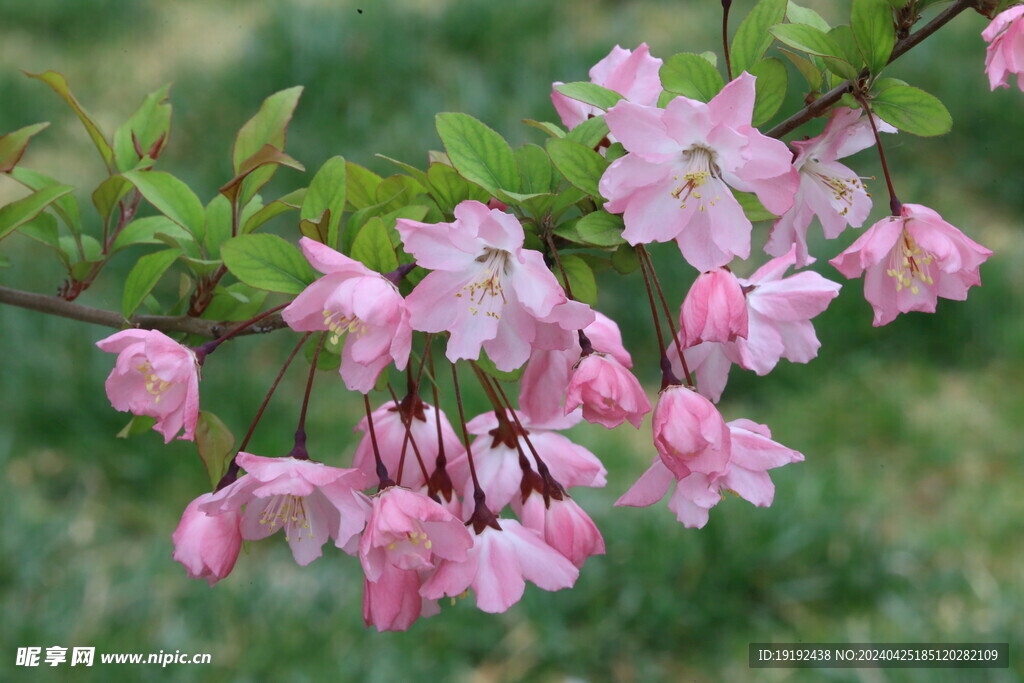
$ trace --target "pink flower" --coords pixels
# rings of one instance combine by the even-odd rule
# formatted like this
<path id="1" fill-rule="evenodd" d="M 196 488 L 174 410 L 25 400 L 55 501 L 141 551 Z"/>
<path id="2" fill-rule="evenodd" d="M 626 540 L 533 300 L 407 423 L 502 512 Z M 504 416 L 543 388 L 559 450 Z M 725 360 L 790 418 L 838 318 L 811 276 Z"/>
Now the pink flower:
<path id="1" fill-rule="evenodd" d="M 579 419 L 564 415 L 563 407 L 569 382 L 575 365 L 580 358 L 581 349 L 577 336 L 566 350 L 534 350 L 526 366 L 521 379 L 519 400 L 522 414 L 526 415 L 535 427 L 550 429 L 566 429 L 577 423 Z M 630 355 L 623 345 L 620 330 L 615 322 L 600 312 L 594 310 L 595 320 L 583 330 L 595 351 L 611 355 L 623 367 L 628 369 L 633 366 Z"/>
<path id="2" fill-rule="evenodd" d="M 810 319 L 822 313 L 837 294 L 841 286 L 809 270 L 787 277 L 782 277 L 796 259 L 796 246 L 791 246 L 789 252 L 766 263 L 748 279 L 737 279 L 745 294 L 745 306 L 748 317 L 748 332 L 745 338 L 738 338 L 729 343 L 705 342 L 683 350 L 687 365 L 696 379 L 699 392 L 714 402 L 718 401 L 726 384 L 731 364 L 735 363 L 760 375 L 769 373 L 781 358 L 800 363 L 807 363 L 815 357 L 820 346 Z M 676 372 L 682 373 L 674 347 L 670 347 L 668 353 Z"/>
<path id="3" fill-rule="evenodd" d="M 591 68 L 589 73 L 591 82 L 616 92 L 628 100 L 642 105 L 655 106 L 662 91 L 659 72 L 663 63 L 661 59 L 651 57 L 647 43 L 641 43 L 634 52 L 616 45 L 608 55 Z M 604 114 L 603 110 L 567 97 L 553 90 L 551 97 L 552 102 L 564 125 L 571 129 L 589 118 Z M 561 82 L 555 82 L 553 86 L 561 85 Z"/>
<path id="4" fill-rule="evenodd" d="M 373 583 L 379 580 L 386 565 L 405 570 L 430 570 L 440 558 L 459 562 L 465 560 L 467 551 L 474 543 L 462 522 L 450 512 L 423 494 L 400 487 L 391 486 L 371 497 L 372 508 L 359 547 L 360 558 L 366 578 Z"/>
<path id="5" fill-rule="evenodd" d="M 979 267 L 993 252 L 971 240 L 929 208 L 915 204 L 903 204 L 900 217 L 885 217 L 859 237 L 849 248 L 829 262 L 849 279 L 864 273 L 865 297 L 872 305 L 874 312 L 873 326 L 881 326 L 893 321 L 898 314 L 912 311 L 935 312 L 938 297 L 965 301 L 969 287 L 981 285 Z"/>
<path id="6" fill-rule="evenodd" d="M 792 156 L 784 143 L 764 136 L 750 125 L 754 101 L 754 77 L 743 72 L 707 104 L 683 97 L 674 98 L 664 109 L 620 101 L 605 116 L 610 130 L 630 153 L 611 163 L 599 182 L 600 193 L 609 200 L 603 208 L 612 213 L 623 213 L 625 222 L 624 238 L 631 244 L 676 240 L 685 259 L 702 273 L 726 264 L 735 256 L 746 258 L 750 251 L 751 224 L 729 188 L 755 193 L 767 209 L 779 215 L 791 207 L 800 181 L 791 163 Z"/>
<path id="7" fill-rule="evenodd" d="M 994 91 L 998 87 L 1009 87 L 1007 80 L 1010 74 L 1017 74 L 1017 86 L 1024 92 L 1024 81 L 1019 77 L 1024 70 L 1024 12 L 1024 6 L 1018 5 L 1001 12 L 982 33 L 982 37 L 989 43 L 986 54 L 986 70 L 990 83 L 990 89 Z"/>
<path id="8" fill-rule="evenodd" d="M 771 440 L 771 433 L 767 427 L 742 418 L 728 423 L 730 442 L 727 467 L 723 472 L 711 475 L 701 472 L 694 472 L 680 476 L 672 472 L 661 459 L 656 458 L 651 466 L 629 490 L 616 502 L 616 506 L 646 507 L 662 499 L 669 490 L 675 484 L 668 506 L 686 527 L 701 528 L 707 523 L 710 509 L 721 501 L 721 490 L 731 490 L 756 506 L 767 507 L 773 502 L 774 486 L 766 470 L 803 460 L 803 455 Z"/>
<path id="9" fill-rule="evenodd" d="M 382 460 L 390 476 L 397 479 L 403 444 L 406 452 L 401 481 L 396 482 L 413 490 L 425 484 L 424 475 L 416 456 L 417 449 L 429 476 L 433 471 L 439 451 L 435 407 L 418 399 L 411 411 L 411 441 L 406 444 L 406 430 L 401 413 L 392 400 L 388 401 L 372 412 L 372 416 L 378 449 Z M 364 474 L 368 482 L 376 479 L 375 459 L 365 417 L 355 427 L 354 432 L 364 432 L 354 455 L 353 466 Z M 441 436 L 446 458 L 450 461 L 462 454 L 464 449 L 443 410 L 441 416 Z"/>
<path id="10" fill-rule="evenodd" d="M 728 342 L 740 337 L 746 337 L 748 332 L 748 322 L 747 307 L 743 291 L 737 278 L 728 269 L 718 268 L 701 274 L 695 279 L 682 304 L 680 326 L 687 347 L 702 342 Z"/>
<path id="11" fill-rule="evenodd" d="M 566 415 L 582 404 L 584 418 L 589 422 L 601 424 L 607 428 L 614 428 L 627 420 L 639 429 L 644 415 L 652 409 L 639 381 L 612 356 L 595 352 L 581 359 L 573 371 L 568 388 L 564 411 Z"/>
<path id="12" fill-rule="evenodd" d="M 186 569 L 190 578 L 205 578 L 211 587 L 231 572 L 237 559 L 241 544 L 241 517 L 237 510 L 208 514 L 199 508 L 214 497 L 214 493 L 205 493 L 190 502 L 184 511 L 178 526 L 171 537 L 174 545 L 173 559 L 181 563 Z"/>
<path id="13" fill-rule="evenodd" d="M 411 345 L 411 331 L 403 299 L 394 284 L 378 273 L 326 246 L 304 236 L 299 242 L 304 254 L 313 267 L 326 274 L 305 289 L 282 313 L 282 317 L 291 328 L 298 331 L 328 330 L 332 333 L 330 341 L 335 344 L 347 333 L 339 371 L 349 390 L 367 393 L 372 390 L 381 371 L 393 360 L 400 371 L 406 365 Z"/>
<path id="14" fill-rule="evenodd" d="M 182 439 L 193 440 L 199 411 L 199 395 L 198 388 L 200 368 L 196 353 L 156 330 L 129 329 L 114 334 L 96 343 L 101 350 L 119 354 L 114 368 L 106 380 L 107 396 L 116 410 L 157 418 L 153 429 L 163 434 L 166 444 L 183 430 Z"/>
<path id="15" fill-rule="evenodd" d="M 525 528 L 513 519 L 498 519 L 500 530 L 488 526 L 476 534 L 467 559 L 462 562 L 443 560 L 429 579 L 425 581 L 419 592 L 423 598 L 438 599 L 444 596 L 457 597 L 472 587 L 475 594 L 477 607 L 486 613 L 502 613 L 521 599 L 525 589 L 525 582 L 529 580 L 544 590 L 553 591 L 572 587 L 580 571 L 564 556 L 540 539 L 536 533 Z"/>
<path id="16" fill-rule="evenodd" d="M 721 475 L 727 468 L 730 444 L 729 432 L 721 415 L 711 402 L 690 388 L 680 385 L 672 385 L 661 391 L 658 403 L 654 410 L 652 427 L 655 446 L 663 462 L 680 479 L 692 472 L 699 472 L 710 475 Z"/>
<path id="17" fill-rule="evenodd" d="M 872 202 L 863 182 L 851 169 L 835 161 L 874 145 L 874 138 L 868 118 L 859 110 L 838 107 L 833 112 L 823 134 L 805 141 L 795 141 L 790 144 L 799 151 L 793 163 L 799 172 L 800 183 L 793 207 L 774 222 L 765 251 L 778 257 L 786 254 L 795 243 L 797 247 L 796 266 L 802 267 L 814 261 L 808 252 L 806 237 L 813 216 L 819 217 L 826 239 L 835 239 L 847 226 L 860 227 L 871 210 Z M 875 122 L 880 132 L 897 133 L 892 126 L 876 118 Z"/>
<path id="18" fill-rule="evenodd" d="M 223 489 L 200 508 L 208 514 L 237 510 L 243 506 L 241 533 L 244 540 L 261 540 L 283 528 L 296 562 L 304 567 L 322 554 L 322 545 L 331 537 L 338 547 L 354 553 L 356 537 L 364 528 L 369 506 L 359 490 L 366 487 L 365 477 L 357 470 L 331 467 L 317 462 L 289 457 L 270 458 L 239 451 L 235 462 L 248 473 Z"/>
<path id="19" fill-rule="evenodd" d="M 605 554 L 605 543 L 598 529 L 590 517 L 568 495 L 560 500 L 551 498 L 547 507 L 541 494 L 535 492 L 520 506 L 515 506 L 524 527 L 536 531 L 544 541 L 572 562 L 577 568 L 581 568 L 589 556 Z"/>
<path id="20" fill-rule="evenodd" d="M 436 601 L 423 600 L 419 593 L 422 582 L 420 573 L 415 570 L 402 569 L 385 563 L 378 581 L 374 582 L 364 579 L 363 616 L 366 626 L 375 626 L 378 631 L 406 631 L 420 616 L 427 617 L 437 614 L 439 610 Z"/>
<path id="21" fill-rule="evenodd" d="M 449 331 L 447 357 L 451 360 L 478 358 L 482 346 L 499 369 L 510 372 L 525 363 L 533 348 L 565 349 L 572 343 L 573 331 L 584 327 L 594 320 L 592 311 L 585 305 L 568 299 L 552 273 L 546 267 L 540 252 L 523 248 L 524 234 L 521 224 L 514 216 L 488 208 L 479 202 L 466 200 L 455 207 L 455 222 L 431 224 L 402 219 L 396 222 L 407 251 L 415 256 L 419 265 L 432 270 L 416 287 L 406 301 L 414 329 L 435 333 Z"/>

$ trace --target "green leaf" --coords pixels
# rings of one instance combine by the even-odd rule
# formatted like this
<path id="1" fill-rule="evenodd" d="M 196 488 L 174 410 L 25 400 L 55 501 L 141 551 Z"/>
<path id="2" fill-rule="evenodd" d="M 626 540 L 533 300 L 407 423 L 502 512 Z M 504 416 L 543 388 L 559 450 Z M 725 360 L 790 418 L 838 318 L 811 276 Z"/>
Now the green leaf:
<path id="1" fill-rule="evenodd" d="M 640 263 L 634 247 L 628 244 L 622 244 L 612 255 L 611 262 L 614 269 L 621 274 L 626 275 L 631 273 L 639 268 Z"/>
<path id="2" fill-rule="evenodd" d="M 334 156 L 324 163 L 311 181 L 300 211 L 300 219 L 319 219 L 326 211 L 330 211 L 330 219 L 326 230 L 327 246 L 337 248 L 340 221 L 346 205 L 346 162 L 342 156 Z"/>
<path id="3" fill-rule="evenodd" d="M 857 69 L 843 57 L 844 51 L 833 37 L 813 27 L 803 24 L 778 24 L 770 28 L 770 32 L 783 43 L 799 51 L 814 55 L 824 57 L 829 68 L 845 78 L 857 79 L 858 74 Z"/>
<path id="4" fill-rule="evenodd" d="M 207 204 L 205 211 L 204 234 L 204 245 L 206 252 L 213 256 L 217 256 L 222 244 L 231 237 L 232 227 L 232 206 L 228 198 L 220 193 Z"/>
<path id="5" fill-rule="evenodd" d="M 355 238 L 352 248 L 352 258 L 362 263 L 372 270 L 382 273 L 388 273 L 398 268 L 399 263 L 390 237 L 387 228 L 379 217 L 373 217 L 364 225 Z"/>
<path id="6" fill-rule="evenodd" d="M 773 37 L 768 31 L 769 27 L 781 23 L 784 19 L 787 7 L 787 0 L 760 0 L 743 20 L 736 32 L 731 45 L 730 55 L 734 76 L 748 70 L 760 60 L 772 43 Z"/>
<path id="7" fill-rule="evenodd" d="M 160 215 L 147 217 L 132 221 L 119 232 L 112 245 L 112 253 L 135 244 L 160 244 L 166 242 L 157 238 L 157 234 L 165 234 L 178 241 L 191 239 L 191 234 L 165 216 Z"/>
<path id="8" fill-rule="evenodd" d="M 66 258 L 60 247 L 58 226 L 54 217 L 47 213 L 40 213 L 36 218 L 20 226 L 18 230 L 20 233 L 57 251 L 61 256 Z"/>
<path id="9" fill-rule="evenodd" d="M 610 214 L 602 210 L 599 210 L 588 214 L 579 219 L 576 224 L 576 230 L 581 239 L 586 243 L 601 247 L 614 247 L 623 243 L 622 232 L 624 228 L 623 220 L 621 215 Z"/>
<path id="10" fill-rule="evenodd" d="M 704 102 L 710 101 L 724 86 L 724 81 L 719 71 L 700 55 L 689 53 L 681 53 L 672 56 L 665 61 L 659 72 L 662 83 L 666 91 L 680 94 L 686 97 Z"/>
<path id="11" fill-rule="evenodd" d="M 381 214 L 398 209 L 409 204 L 418 195 L 428 191 L 413 178 L 409 176 L 399 174 L 384 178 L 377 187 L 377 205 Z"/>
<path id="12" fill-rule="evenodd" d="M 273 94 L 265 99 L 256 115 L 244 124 L 237 134 L 234 144 L 232 155 L 233 168 L 236 175 L 241 172 L 243 163 L 259 151 L 263 146 L 268 144 L 280 150 L 285 150 L 286 131 L 303 90 L 303 86 L 296 86 Z"/>
<path id="13" fill-rule="evenodd" d="M 444 164 L 435 163 L 430 165 L 427 173 L 431 195 L 437 203 L 442 212 L 449 215 L 453 212 L 454 207 L 466 200 L 474 200 L 487 203 L 490 195 L 477 185 L 471 183 L 464 178 L 453 168 Z"/>
<path id="14" fill-rule="evenodd" d="M 376 204 L 376 192 L 378 185 L 383 181 L 380 176 L 365 168 L 351 162 L 346 163 L 347 200 L 357 210 L 368 208 Z"/>
<path id="15" fill-rule="evenodd" d="M 258 289 L 289 294 L 298 294 L 315 279 L 314 272 L 300 252 L 294 245 L 275 235 L 267 234 L 250 234 L 233 237 L 221 246 L 221 256 L 227 269 L 241 281 Z"/>
<path id="16" fill-rule="evenodd" d="M 121 175 L 134 185 L 148 202 L 166 216 L 190 232 L 198 242 L 202 242 L 205 219 L 204 207 L 198 198 L 185 183 L 172 175 L 162 171 L 128 171 Z"/>
<path id="17" fill-rule="evenodd" d="M 390 162 L 404 170 L 419 183 L 424 186 L 427 184 L 426 173 L 422 170 L 415 167 L 410 164 L 397 160 L 382 154 L 375 154 L 376 157 Z"/>
<path id="18" fill-rule="evenodd" d="M 801 6 L 789 0 L 786 12 L 787 19 L 792 23 L 806 24 L 826 33 L 831 30 L 831 26 L 816 11 Z"/>
<path id="19" fill-rule="evenodd" d="M 743 209 L 747 217 L 752 223 L 760 221 L 773 220 L 778 217 L 766 209 L 755 194 L 732 190 L 734 196 Z"/>
<path id="20" fill-rule="evenodd" d="M 893 85 L 876 94 L 870 107 L 878 117 L 899 129 L 912 134 L 927 137 L 945 134 L 951 130 L 952 119 L 948 111 L 940 100 L 926 92 L 915 87 L 903 85 Z"/>
<path id="21" fill-rule="evenodd" d="M 895 44 L 895 32 L 892 7 L 888 0 L 853 0 L 851 18 L 852 30 L 861 53 L 871 73 L 878 74 L 887 64 Z"/>
<path id="22" fill-rule="evenodd" d="M 132 185 L 126 179 L 119 175 L 110 175 L 102 182 L 92 194 L 92 201 L 105 225 L 110 219 L 111 215 L 117 207 L 119 201 L 132 189 Z"/>
<path id="23" fill-rule="evenodd" d="M 241 321 L 247 320 L 258 314 L 263 303 L 268 295 L 266 291 L 256 290 L 238 281 L 227 287 L 217 285 L 210 303 L 200 316 L 205 319 L 216 320 Z"/>
<path id="24" fill-rule="evenodd" d="M 0 173 L 10 172 L 20 160 L 31 138 L 51 124 L 47 122 L 30 125 L 17 130 L 0 137 Z"/>
<path id="25" fill-rule="evenodd" d="M 215 414 L 208 411 L 200 411 L 196 425 L 195 434 L 195 440 L 198 452 L 206 467 L 212 487 L 216 486 L 226 471 L 230 461 L 235 452 L 235 437 L 224 423 Z"/>
<path id="26" fill-rule="evenodd" d="M 242 234 L 247 234 L 253 232 L 268 221 L 282 213 L 293 210 L 299 210 L 304 200 L 306 188 L 300 188 L 259 209 L 246 219 L 242 228 Z"/>
<path id="27" fill-rule="evenodd" d="M 549 122 L 542 122 L 530 119 L 523 119 L 522 122 L 530 126 L 545 132 L 548 136 L 561 138 L 566 136 L 566 131 L 556 124 Z"/>
<path id="28" fill-rule="evenodd" d="M 456 170 L 466 179 L 479 185 L 493 195 L 500 189 L 519 191 L 519 176 L 513 152 L 507 142 L 496 132 L 481 122 L 468 115 L 459 113 L 441 113 L 436 116 L 437 131 Z"/>
<path id="29" fill-rule="evenodd" d="M 779 48 L 779 51 L 785 55 L 797 68 L 806 80 L 812 91 L 818 91 L 821 86 L 823 72 L 812 60 L 783 48 Z"/>
<path id="30" fill-rule="evenodd" d="M 73 95 L 64 76 L 52 70 L 39 74 L 24 73 L 29 77 L 40 80 L 50 86 L 73 110 L 86 129 L 91 139 L 102 157 L 107 168 L 112 173 L 116 172 L 113 162 L 113 151 L 105 136 L 89 115 Z"/>
<path id="31" fill-rule="evenodd" d="M 127 439 L 131 436 L 139 435 L 148 431 L 156 424 L 157 419 L 149 416 L 135 416 L 117 433 L 115 438 Z"/>
<path id="32" fill-rule="evenodd" d="M 113 142 L 114 157 L 117 168 L 121 171 L 132 170 L 142 158 L 136 150 L 136 144 L 143 154 L 151 159 L 156 159 L 167 143 L 170 134 L 172 107 L 167 103 L 171 86 L 169 84 L 146 96 L 141 105 L 126 122 L 115 131 Z"/>
<path id="33" fill-rule="evenodd" d="M 570 183 L 581 190 L 594 197 L 601 197 L 597 184 L 608 165 L 607 161 L 592 149 L 570 140 L 550 138 L 546 143 L 546 148 L 555 166 Z"/>
<path id="34" fill-rule="evenodd" d="M 80 233 L 82 228 L 79 203 L 73 194 L 65 194 L 56 200 L 53 207 L 64 223 L 72 233 Z M 37 191 L 49 187 L 61 185 L 57 180 L 38 172 L 20 166 L 14 168 L 10 173 L 11 177 L 24 186 Z"/>
<path id="35" fill-rule="evenodd" d="M 550 193 L 556 188 L 557 182 L 550 158 L 542 147 L 532 144 L 527 144 L 515 150 L 516 161 L 520 174 L 520 186 L 522 194 Z M 589 119 L 594 122 L 600 119 Z M 579 130 L 581 126 L 574 130 Z"/>
<path id="36" fill-rule="evenodd" d="M 582 122 L 566 135 L 565 138 L 579 143 L 591 148 L 596 148 L 599 143 L 609 135 L 609 130 L 603 115 L 590 118 Z"/>
<path id="37" fill-rule="evenodd" d="M 284 166 L 301 171 L 306 170 L 302 164 L 273 145 L 266 144 L 250 157 L 242 162 L 239 172 L 234 178 L 219 189 L 220 194 L 224 195 L 230 202 L 235 202 L 237 197 L 240 204 L 247 204 L 259 189 L 269 181 L 274 169 L 268 174 L 267 166 Z"/>
<path id="38" fill-rule="evenodd" d="M 167 270 L 178 258 L 181 254 L 180 250 L 173 249 L 157 252 L 141 257 L 133 267 L 126 278 L 122 300 L 121 311 L 123 317 L 129 320 L 142 302 L 150 293 Z"/>
<path id="39" fill-rule="evenodd" d="M 32 220 L 59 198 L 73 191 L 72 187 L 61 185 L 46 187 L 18 200 L 0 208 L 0 240 L 22 225 Z"/>
<path id="40" fill-rule="evenodd" d="M 606 110 L 614 106 L 619 100 L 623 99 L 623 95 L 611 90 L 589 82 L 575 82 L 556 85 L 555 90 L 569 98 Z"/>
<path id="41" fill-rule="evenodd" d="M 784 64 L 777 58 L 772 57 L 761 61 L 752 66 L 748 71 L 756 77 L 755 87 L 756 97 L 752 120 L 752 126 L 760 126 L 775 116 L 782 104 L 785 97 L 788 84 L 788 73 Z"/>
<path id="42" fill-rule="evenodd" d="M 566 273 L 573 298 L 577 300 L 592 306 L 596 305 L 597 295 L 597 285 L 593 272 L 587 262 L 578 256 L 569 254 L 560 256 L 561 263 Z M 565 286 L 560 269 L 556 268 L 556 276 L 561 284 Z"/>
<path id="43" fill-rule="evenodd" d="M 842 61 L 849 63 L 854 69 L 858 77 L 861 69 L 864 65 L 864 60 L 852 29 L 849 25 L 840 25 L 831 29 L 828 34 L 836 43 L 839 47 L 841 51 L 840 57 Z M 833 72 L 846 78 L 850 77 L 843 74 L 842 69 L 838 70 L 830 67 Z M 829 65 L 827 59 L 825 64 Z"/>

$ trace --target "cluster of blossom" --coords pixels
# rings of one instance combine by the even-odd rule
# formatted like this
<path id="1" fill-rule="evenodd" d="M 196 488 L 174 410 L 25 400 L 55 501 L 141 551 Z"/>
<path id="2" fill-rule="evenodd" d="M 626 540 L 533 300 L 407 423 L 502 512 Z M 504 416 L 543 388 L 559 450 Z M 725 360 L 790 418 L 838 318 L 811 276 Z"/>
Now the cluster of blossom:
<path id="1" fill-rule="evenodd" d="M 517 407 L 474 365 L 495 409 L 465 422 L 459 405 L 463 441 L 439 406 L 423 402 L 413 381 L 408 396 L 383 402 L 355 428 L 363 434 L 350 469 L 310 461 L 303 447 L 276 459 L 239 451 L 218 489 L 189 503 L 173 536 L 175 560 L 212 585 L 232 572 L 242 540 L 260 540 L 283 528 L 296 561 L 303 566 L 320 556 L 327 540 L 360 560 L 365 575 L 364 619 L 381 630 L 406 630 L 417 618 L 438 612 L 437 599 L 473 591 L 479 609 L 501 613 L 520 599 L 527 580 L 548 591 L 571 587 L 587 557 L 605 552 L 600 531 L 568 493 L 575 487 L 604 487 L 606 470 L 596 456 L 560 432 L 584 420 L 612 429 L 627 421 L 638 428 L 652 408 L 615 322 L 567 295 L 540 252 L 524 247 L 525 231 L 515 213 L 464 200 L 450 222 L 396 221 L 403 247 L 428 274 L 404 298 L 391 275 L 383 275 L 309 237 L 300 241 L 306 260 L 323 275 L 285 307 L 282 318 L 296 332 L 321 332 L 342 347 L 339 373 L 350 390 L 369 395 L 386 367 L 407 368 L 415 331 L 429 336 L 445 334 L 448 361 L 478 361 L 483 351 L 499 371 L 523 369 Z M 835 108 L 822 135 L 787 146 L 752 127 L 755 77 L 743 72 L 706 103 L 679 96 L 658 108 L 660 62 L 643 45 L 633 51 L 616 48 L 590 71 L 592 81 L 625 96 L 606 113 L 554 92 L 553 104 L 568 128 L 601 114 L 626 153 L 611 163 L 599 183 L 605 211 L 624 215 L 624 240 L 638 248 L 645 277 L 655 275 L 642 245 L 673 240 L 697 274 L 661 352 L 662 383 L 652 417 L 653 464 L 616 504 L 648 507 L 673 489 L 668 506 L 686 527 L 703 527 L 726 489 L 759 506 L 771 505 L 775 491 L 767 470 L 804 459 L 801 454 L 772 440 L 768 427 L 745 419 L 725 420 L 717 407 L 732 364 L 764 376 L 783 358 L 803 364 L 814 358 L 820 345 L 811 322 L 837 295 L 841 286 L 808 269 L 786 275 L 815 261 L 808 251 L 807 230 L 816 216 L 828 240 L 865 222 L 872 204 L 861 178 L 838 160 L 874 144 L 878 130 L 896 131 L 858 110 Z M 903 204 L 830 261 L 847 279 L 863 275 L 876 326 L 889 323 L 901 312 L 935 310 L 937 298 L 964 299 L 990 253 L 923 205 Z M 199 409 L 198 382 L 205 351 L 186 348 L 157 331 L 125 330 L 97 343 L 102 350 L 120 354 L 105 387 L 114 408 L 152 417 L 164 439 L 194 439 Z M 997 17 L 985 34 L 993 89 L 1019 68 L 1024 35 L 1020 6 Z M 732 190 L 753 193 L 776 218 L 765 249 L 773 257 L 748 278 L 737 277 L 729 267 L 733 259 L 750 257 L 752 226 Z"/>

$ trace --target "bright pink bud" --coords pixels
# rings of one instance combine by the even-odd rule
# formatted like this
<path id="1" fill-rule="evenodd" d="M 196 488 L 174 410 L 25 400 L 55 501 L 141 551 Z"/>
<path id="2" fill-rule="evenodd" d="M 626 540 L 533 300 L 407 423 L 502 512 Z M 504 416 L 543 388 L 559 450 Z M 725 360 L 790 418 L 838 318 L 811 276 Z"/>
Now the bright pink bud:
<path id="1" fill-rule="evenodd" d="M 746 301 L 740 283 L 732 272 L 722 267 L 699 275 L 695 280 L 684 300 L 681 311 L 680 324 L 687 347 L 703 342 L 729 342 L 748 335 L 748 318 Z"/>
<path id="2" fill-rule="evenodd" d="M 583 418 L 589 422 L 600 424 L 610 429 L 618 426 L 627 419 L 634 427 L 639 428 L 644 415 L 650 411 L 651 407 L 642 387 L 634 375 L 611 356 L 601 353 L 592 353 L 579 361 L 572 374 L 568 387 L 564 413 L 568 414 L 579 406 L 583 405 Z"/>
<path id="3" fill-rule="evenodd" d="M 420 616 L 428 617 L 438 613 L 439 609 L 435 601 L 424 601 L 418 593 L 422 582 L 418 571 L 401 569 L 386 563 L 376 583 L 364 578 L 363 616 L 366 626 L 375 626 L 378 631 L 406 631 Z"/>
<path id="4" fill-rule="evenodd" d="M 547 544 L 554 548 L 573 563 L 577 568 L 581 568 L 590 555 L 605 555 L 605 544 L 603 538 L 593 521 L 574 500 L 567 496 L 560 500 L 551 498 L 547 507 L 541 494 L 533 492 L 522 505 L 518 513 L 524 527 L 538 532 Z"/>
<path id="5" fill-rule="evenodd" d="M 730 444 L 729 432 L 721 415 L 712 403 L 692 389 L 679 385 L 672 385 L 663 390 L 653 414 L 653 432 L 654 442 L 664 464 L 680 479 L 693 472 L 715 475 L 723 473 L 727 468 Z"/>
<path id="6" fill-rule="evenodd" d="M 1000 87 L 1009 87 L 1007 80 L 1010 74 L 1017 74 L 1017 86 L 1024 92 L 1024 81 L 1020 78 L 1024 70 L 1024 6 L 1019 5 L 1001 12 L 982 33 L 982 37 L 989 43 L 986 54 L 986 71 L 990 81 L 991 90 Z"/>
<path id="7" fill-rule="evenodd" d="M 153 429 L 163 434 L 166 444 L 183 429 L 182 439 L 193 440 L 199 411 L 199 365 L 194 352 L 158 331 L 150 330 L 128 329 L 96 342 L 101 350 L 119 354 L 114 368 L 106 380 L 106 392 L 114 409 L 157 418 Z"/>
<path id="8" fill-rule="evenodd" d="M 189 503 L 183 513 L 178 526 L 172 536 L 174 546 L 173 559 L 181 563 L 186 569 L 190 578 L 205 578 L 211 587 L 231 572 L 237 559 L 241 544 L 241 516 L 237 509 L 209 514 L 201 510 L 199 506 L 212 500 L 216 494 L 205 493 Z"/>

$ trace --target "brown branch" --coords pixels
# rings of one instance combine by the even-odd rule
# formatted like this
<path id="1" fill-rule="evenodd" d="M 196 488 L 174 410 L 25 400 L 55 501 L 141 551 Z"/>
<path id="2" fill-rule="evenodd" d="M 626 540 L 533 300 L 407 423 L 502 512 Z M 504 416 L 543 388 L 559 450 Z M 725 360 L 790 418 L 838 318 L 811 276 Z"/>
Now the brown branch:
<path id="1" fill-rule="evenodd" d="M 48 314 L 119 329 L 130 327 L 191 334 L 216 339 L 231 329 L 238 322 L 207 320 L 186 316 L 137 315 L 128 320 L 116 312 L 86 306 L 67 301 L 59 297 L 43 295 L 0 286 L 0 304 L 7 304 Z M 267 333 L 286 326 L 279 313 L 275 314 L 254 324 L 237 334 L 244 335 Z"/>
<path id="2" fill-rule="evenodd" d="M 766 135 L 776 138 L 780 138 L 812 119 L 821 116 L 845 94 L 852 91 L 853 86 L 850 81 L 845 81 L 768 131 Z M 954 2 L 919 30 L 896 43 L 888 62 L 891 63 L 931 35 L 962 12 L 975 6 L 977 0 L 954 0 Z M 862 78 L 868 75 L 867 69 L 861 73 Z"/>

